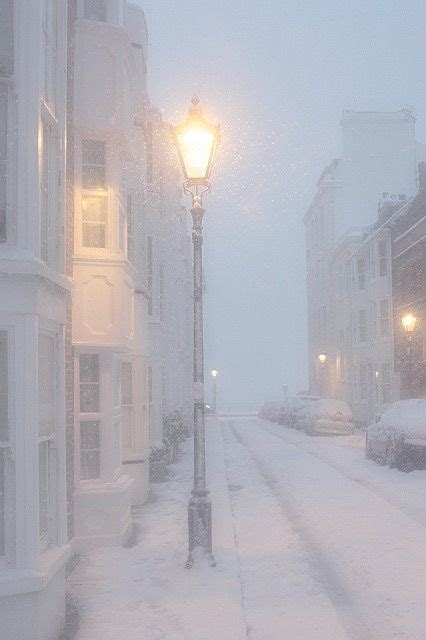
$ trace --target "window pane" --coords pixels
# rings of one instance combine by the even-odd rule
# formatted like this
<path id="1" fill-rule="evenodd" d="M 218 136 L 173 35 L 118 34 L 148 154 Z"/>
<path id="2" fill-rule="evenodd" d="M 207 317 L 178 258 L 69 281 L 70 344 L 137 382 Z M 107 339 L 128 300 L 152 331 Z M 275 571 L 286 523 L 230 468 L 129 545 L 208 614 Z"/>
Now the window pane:
<path id="1" fill-rule="evenodd" d="M 39 430 L 40 434 L 45 435 L 54 433 L 55 411 L 55 342 L 54 337 L 42 334 L 39 335 L 38 359 L 39 393 Z"/>
<path id="2" fill-rule="evenodd" d="M 79 357 L 79 368 L 80 382 L 99 382 L 99 358 L 98 354 L 81 354 Z"/>
<path id="3" fill-rule="evenodd" d="M 106 0 L 85 0 L 84 7 L 84 18 L 91 19 L 105 22 L 107 18 L 106 5 Z"/>
<path id="4" fill-rule="evenodd" d="M 122 442 L 122 446 L 126 449 L 133 449 L 134 445 L 133 413 L 132 407 L 128 406 L 122 407 L 121 416 Z"/>
<path id="5" fill-rule="evenodd" d="M 7 332 L 3 331 L 0 331 L 0 441 L 7 441 L 9 436 L 8 417 L 8 355 Z"/>
<path id="6" fill-rule="evenodd" d="M 79 359 L 80 377 L 80 412 L 84 413 L 99 412 L 99 356 L 96 354 L 81 354 Z"/>
<path id="7" fill-rule="evenodd" d="M 100 478 L 100 436 L 99 421 L 92 421 L 88 422 L 80 422 L 80 476 L 82 480 L 95 479 Z"/>
<path id="8" fill-rule="evenodd" d="M 9 75 L 13 73 L 13 8 L 14 4 L 13 0 L 2 0 L 0 3 L 0 73 Z"/>
<path id="9" fill-rule="evenodd" d="M 99 411 L 99 385 L 90 383 L 82 383 L 80 386 L 80 413 L 93 413 Z"/>
<path id="10" fill-rule="evenodd" d="M 86 422 L 81 422 L 81 450 L 99 450 L 100 446 L 100 442 L 99 421 L 90 421 Z"/>
<path id="11" fill-rule="evenodd" d="M 96 247 L 101 248 L 106 246 L 106 211 L 107 203 L 106 198 L 99 196 L 85 196 L 82 201 L 83 239 L 83 246 L 88 247 Z"/>
<path id="12" fill-rule="evenodd" d="M 105 189 L 105 168 L 100 166 L 85 166 L 83 174 L 83 187 L 87 189 Z"/>
<path id="13" fill-rule="evenodd" d="M 83 156 L 82 179 L 83 187 L 89 189 L 105 189 L 105 142 L 96 140 L 83 140 L 82 152 Z"/>
<path id="14" fill-rule="evenodd" d="M 49 499 L 49 442 L 44 442 L 39 444 L 39 532 L 40 538 L 46 537 L 48 533 L 48 521 Z"/>
<path id="15" fill-rule="evenodd" d="M 123 362 L 121 368 L 121 400 L 122 404 L 128 405 L 132 405 L 132 364 L 129 362 Z"/>

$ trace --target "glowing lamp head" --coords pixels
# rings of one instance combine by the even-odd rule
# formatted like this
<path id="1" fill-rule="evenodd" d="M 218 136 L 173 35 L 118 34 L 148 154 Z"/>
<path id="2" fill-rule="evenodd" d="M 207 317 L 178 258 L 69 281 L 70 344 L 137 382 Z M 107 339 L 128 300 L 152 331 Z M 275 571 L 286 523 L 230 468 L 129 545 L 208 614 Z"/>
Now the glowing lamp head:
<path id="1" fill-rule="evenodd" d="M 211 372 L 212 377 L 215 378 L 217 377 L 218 373 L 218 372 L 216 369 L 212 369 Z"/>
<path id="2" fill-rule="evenodd" d="M 200 106 L 198 97 L 194 96 L 192 100 L 192 104 L 189 110 L 187 120 L 181 124 L 173 128 L 173 132 L 174 142 L 177 148 L 182 169 L 185 179 L 192 184 L 201 184 L 205 183 L 209 180 L 213 166 L 216 153 L 217 146 L 220 140 L 220 130 L 219 126 L 210 124 L 205 120 Z"/>
<path id="3" fill-rule="evenodd" d="M 318 355 L 318 359 L 322 368 L 325 364 L 327 359 L 327 355 L 322 353 Z"/>
<path id="4" fill-rule="evenodd" d="M 413 314 L 409 313 L 402 318 L 402 324 L 404 329 L 406 333 L 411 334 L 415 329 L 417 321 L 417 319 Z"/>

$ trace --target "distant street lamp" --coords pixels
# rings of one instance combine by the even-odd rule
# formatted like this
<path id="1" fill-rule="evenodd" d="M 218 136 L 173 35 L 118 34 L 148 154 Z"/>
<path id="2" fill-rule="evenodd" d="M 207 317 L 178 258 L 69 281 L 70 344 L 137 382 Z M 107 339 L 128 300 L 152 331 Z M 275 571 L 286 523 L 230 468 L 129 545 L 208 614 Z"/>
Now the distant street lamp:
<path id="1" fill-rule="evenodd" d="M 318 359 L 320 363 L 321 369 L 324 369 L 327 358 L 327 355 L 322 353 L 318 355 Z"/>
<path id="2" fill-rule="evenodd" d="M 413 358 L 412 341 L 417 322 L 417 317 L 411 313 L 407 313 L 401 320 L 407 338 L 406 343 L 407 362 L 408 366 L 407 375 L 407 388 L 409 397 L 413 397 L 414 393 L 414 387 L 413 380 L 414 380 L 413 371 L 414 367 Z"/>
<path id="3" fill-rule="evenodd" d="M 323 398 L 325 394 L 325 379 L 324 381 L 325 372 L 324 370 L 327 359 L 327 355 L 324 353 L 320 353 L 318 356 L 321 371 L 320 372 L 320 394 Z"/>
<path id="4" fill-rule="evenodd" d="M 198 98 L 194 96 L 188 114 L 188 118 L 181 124 L 173 128 L 173 135 L 185 180 L 183 184 L 184 193 L 191 196 L 192 200 L 191 214 L 193 222 L 192 233 L 194 258 L 193 263 L 194 293 L 194 485 L 188 507 L 188 557 L 186 565 L 189 569 L 193 564 L 193 550 L 200 545 L 208 552 L 211 566 L 215 565 L 212 549 L 212 525 L 211 506 L 206 483 L 205 450 L 204 386 L 203 321 L 203 275 L 202 258 L 203 228 L 202 224 L 205 211 L 203 207 L 203 196 L 210 191 L 210 177 L 220 136 L 220 126 L 210 124 L 204 119 Z"/>
<path id="5" fill-rule="evenodd" d="M 217 369 L 213 369 L 211 370 L 213 393 L 213 411 L 216 416 L 217 410 L 217 385 L 216 380 L 218 373 Z"/>

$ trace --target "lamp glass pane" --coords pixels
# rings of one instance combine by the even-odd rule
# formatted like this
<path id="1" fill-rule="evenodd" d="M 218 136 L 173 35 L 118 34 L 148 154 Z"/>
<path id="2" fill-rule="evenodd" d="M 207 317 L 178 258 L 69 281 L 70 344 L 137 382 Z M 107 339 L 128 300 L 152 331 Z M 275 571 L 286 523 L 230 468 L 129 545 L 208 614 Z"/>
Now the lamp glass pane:
<path id="1" fill-rule="evenodd" d="M 188 179 L 204 179 L 208 177 L 209 165 L 212 152 L 215 142 L 215 137 L 213 133 L 198 125 L 192 125 L 176 135 L 185 170 Z"/>

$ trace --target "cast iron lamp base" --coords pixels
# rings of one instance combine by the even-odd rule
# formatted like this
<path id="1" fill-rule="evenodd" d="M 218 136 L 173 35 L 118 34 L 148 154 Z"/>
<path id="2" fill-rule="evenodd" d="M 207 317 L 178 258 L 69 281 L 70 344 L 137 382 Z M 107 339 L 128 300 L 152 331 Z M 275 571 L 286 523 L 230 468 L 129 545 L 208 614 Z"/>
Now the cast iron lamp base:
<path id="1" fill-rule="evenodd" d="M 194 565 L 193 552 L 195 548 L 200 547 L 205 550 L 210 566 L 214 567 L 216 564 L 212 551 L 212 526 L 211 503 L 207 496 L 207 492 L 201 492 L 196 495 L 193 491 L 193 495 L 190 500 L 188 506 L 188 525 L 189 541 L 188 556 L 185 567 L 189 569 Z"/>

